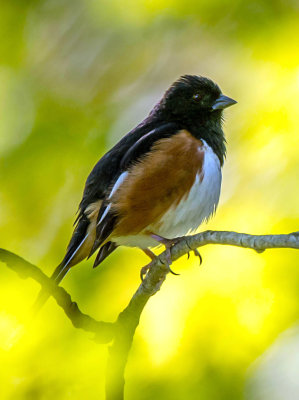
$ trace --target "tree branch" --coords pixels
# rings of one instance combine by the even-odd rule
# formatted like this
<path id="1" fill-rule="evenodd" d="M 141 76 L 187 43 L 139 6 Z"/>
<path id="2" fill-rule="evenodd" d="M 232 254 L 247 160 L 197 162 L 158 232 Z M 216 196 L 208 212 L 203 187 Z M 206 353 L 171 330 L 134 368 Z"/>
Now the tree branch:
<path id="1" fill-rule="evenodd" d="M 115 332 L 115 337 L 112 345 L 109 349 L 109 354 L 106 378 L 106 400 L 122 400 L 124 397 L 124 372 L 128 356 L 132 343 L 135 331 L 138 325 L 141 314 L 149 298 L 159 290 L 169 271 L 166 265 L 166 250 L 149 264 L 150 268 L 145 278 L 133 296 L 125 310 L 120 313 L 117 322 L 117 328 Z M 221 244 L 238 246 L 253 249 L 259 252 L 272 248 L 288 248 L 299 249 L 299 231 L 285 235 L 250 235 L 241 233 L 224 231 L 206 231 L 195 235 L 183 237 L 179 241 L 171 250 L 171 259 L 174 261 L 193 250 L 208 244 Z"/>
<path id="2" fill-rule="evenodd" d="M 149 298 L 159 290 L 169 271 L 166 265 L 166 255 L 165 251 L 154 259 L 149 265 L 150 269 L 126 308 L 120 313 L 115 323 L 109 323 L 96 320 L 80 311 L 76 303 L 72 302 L 71 297 L 62 287 L 58 286 L 39 269 L 22 258 L 4 249 L 0 249 L 0 261 L 5 263 L 23 279 L 30 278 L 35 280 L 52 295 L 76 328 L 80 328 L 96 334 L 96 340 L 101 343 L 109 343 L 113 338 L 113 342 L 109 349 L 109 353 L 106 378 L 106 392 L 107 400 L 122 400 L 124 396 L 124 372 L 135 331 L 139 323 L 141 314 Z M 252 249 L 258 252 L 275 248 L 286 248 L 299 249 L 299 231 L 284 235 L 252 235 L 241 233 L 225 231 L 206 231 L 198 234 L 181 238 L 171 250 L 171 259 L 174 261 L 193 250 L 208 244 L 232 245 Z"/>
<path id="3" fill-rule="evenodd" d="M 59 286 L 51 279 L 47 276 L 36 266 L 15 254 L 4 249 L 0 249 L 0 261 L 6 264 L 11 269 L 18 274 L 20 278 L 25 279 L 31 278 L 40 284 L 44 290 L 48 291 L 53 296 L 57 303 L 63 310 L 72 323 L 75 328 L 79 328 L 89 332 L 95 333 L 95 340 L 101 343 L 106 343 L 112 340 L 114 335 L 114 324 L 95 320 L 91 317 L 81 312 L 76 302 L 73 302 L 70 295 L 63 287 Z"/>

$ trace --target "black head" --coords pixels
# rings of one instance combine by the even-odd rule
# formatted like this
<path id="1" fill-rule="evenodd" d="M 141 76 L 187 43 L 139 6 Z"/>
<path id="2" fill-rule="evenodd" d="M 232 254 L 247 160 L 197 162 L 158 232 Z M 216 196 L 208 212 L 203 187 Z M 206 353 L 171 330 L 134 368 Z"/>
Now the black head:
<path id="1" fill-rule="evenodd" d="M 221 119 L 222 110 L 227 107 L 236 103 L 236 101 L 225 96 L 221 92 L 219 86 L 209 79 L 201 76 L 184 75 L 171 85 L 171 86 L 166 92 L 162 100 L 159 105 L 160 110 L 168 119 L 180 121 L 202 121 L 206 119 L 217 118 Z"/>
<path id="2" fill-rule="evenodd" d="M 212 148 L 217 155 L 222 166 L 226 151 L 224 134 L 222 128 L 222 113 L 224 109 L 236 103 L 236 101 L 222 94 L 219 86 L 209 79 L 201 76 L 184 75 L 171 85 L 171 86 L 165 93 L 162 99 L 154 108 L 148 117 L 151 120 L 176 123 L 181 129 L 186 129 L 197 138 L 205 140 Z"/>

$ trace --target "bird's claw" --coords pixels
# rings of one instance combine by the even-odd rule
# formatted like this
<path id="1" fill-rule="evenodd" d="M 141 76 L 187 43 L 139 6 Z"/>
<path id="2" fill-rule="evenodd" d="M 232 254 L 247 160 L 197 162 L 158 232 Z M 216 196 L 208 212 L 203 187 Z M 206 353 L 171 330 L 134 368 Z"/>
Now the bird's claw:
<path id="1" fill-rule="evenodd" d="M 196 248 L 194 249 L 191 248 L 187 242 L 186 240 L 186 243 L 189 249 L 193 251 L 194 255 L 199 258 L 200 262 L 199 266 L 200 265 L 201 265 L 203 261 L 202 257 L 198 250 Z M 191 258 L 190 257 L 190 251 L 188 251 L 187 255 L 187 259 Z"/>
<path id="2" fill-rule="evenodd" d="M 173 271 L 170 266 L 172 262 L 171 257 L 171 247 L 170 247 L 166 249 L 166 254 L 165 258 L 166 258 L 164 262 L 162 261 L 161 261 L 166 267 L 168 271 L 172 274 L 177 276 L 180 275 L 180 274 Z M 151 263 L 150 263 L 141 268 L 140 272 L 140 276 L 142 282 L 151 267 Z"/>
<path id="3" fill-rule="evenodd" d="M 166 266 L 170 273 L 177 276 L 181 274 L 177 273 L 176 273 L 171 269 L 170 265 L 172 264 L 171 253 L 171 249 L 178 241 L 178 239 L 168 241 L 171 242 L 166 246 L 165 244 L 166 250 L 166 263 L 163 264 Z"/>
<path id="4" fill-rule="evenodd" d="M 151 264 L 149 264 L 145 265 L 145 266 L 141 268 L 140 272 L 140 276 L 142 282 L 143 281 L 147 273 L 151 266 Z"/>
<path id="5" fill-rule="evenodd" d="M 197 249 L 194 249 L 193 251 L 195 256 L 199 258 L 200 262 L 199 266 L 200 265 L 201 265 L 203 261 L 202 257 L 200 253 Z"/>
<path id="6" fill-rule="evenodd" d="M 180 237 L 172 239 L 168 239 L 155 234 L 151 234 L 152 238 L 156 240 L 160 243 L 164 245 L 166 249 L 166 253 L 165 256 L 166 262 L 163 262 L 166 267 L 167 267 L 168 271 L 174 275 L 181 275 L 179 274 L 174 272 L 170 267 L 171 263 L 172 265 L 171 252 L 171 248 L 180 241 L 181 238 Z"/>
<path id="7" fill-rule="evenodd" d="M 166 263 L 164 263 L 164 264 L 170 273 L 177 276 L 181 274 L 175 272 L 171 269 L 170 264 Z"/>

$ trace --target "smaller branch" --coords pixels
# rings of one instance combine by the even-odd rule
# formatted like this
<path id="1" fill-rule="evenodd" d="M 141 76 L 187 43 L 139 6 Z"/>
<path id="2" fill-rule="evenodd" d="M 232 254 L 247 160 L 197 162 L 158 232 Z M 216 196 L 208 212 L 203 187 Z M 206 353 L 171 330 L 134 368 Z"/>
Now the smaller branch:
<path id="1" fill-rule="evenodd" d="M 149 271 L 127 306 L 119 315 L 115 323 L 108 323 L 96 320 L 80 311 L 76 303 L 72 301 L 70 296 L 62 287 L 58 286 L 39 269 L 22 258 L 4 249 L 0 249 L 0 261 L 5 263 L 23 279 L 30 278 L 35 280 L 52 295 L 76 328 L 80 328 L 96 334 L 96 341 L 103 343 L 108 343 L 114 338 L 113 343 L 109 349 L 109 353 L 107 370 L 106 389 L 107 400 L 122 400 L 124 396 L 124 372 L 134 335 L 139 322 L 142 311 L 151 296 L 157 293 L 169 272 L 167 266 L 166 251 L 159 255 L 149 264 Z M 230 245 L 253 249 L 258 252 L 274 248 L 288 248 L 299 249 L 299 231 L 285 235 L 250 235 L 242 233 L 223 231 L 206 231 L 196 235 L 183 237 L 171 250 L 171 259 L 174 261 L 193 250 L 208 244 L 215 244 Z"/>
<path id="2" fill-rule="evenodd" d="M 96 320 L 80 311 L 77 303 L 73 302 L 70 295 L 63 287 L 59 286 L 47 276 L 36 266 L 15 254 L 4 249 L 0 249 L 0 261 L 6 264 L 11 269 L 18 274 L 20 278 L 25 279 L 31 278 L 38 282 L 44 290 L 48 291 L 54 298 L 59 306 L 63 309 L 65 313 L 70 320 L 74 327 L 82 329 L 89 332 L 95 333 L 95 341 L 102 343 L 107 343 L 113 339 L 114 335 L 114 324 Z"/>
<path id="3" fill-rule="evenodd" d="M 246 248 L 252 249 L 259 252 L 269 249 L 280 248 L 286 248 L 299 249 L 299 231 L 288 234 L 268 235 L 253 235 L 242 233 L 227 231 L 206 231 L 198 234 L 186 237 L 187 244 L 193 249 L 209 244 L 231 245 Z"/>
<path id="4" fill-rule="evenodd" d="M 109 353 L 106 377 L 106 400 L 122 400 L 124 397 L 124 372 L 135 331 L 139 323 L 140 317 L 143 310 L 150 297 L 158 292 L 170 270 L 166 266 L 166 250 L 151 262 L 149 271 L 127 306 L 119 315 L 116 324 L 115 337 L 113 343 L 109 349 Z M 232 245 L 252 249 L 258 252 L 273 248 L 288 248 L 299 249 L 299 231 L 285 235 L 250 235 L 241 233 L 224 231 L 206 231 L 195 235 L 183 237 L 171 250 L 171 259 L 174 261 L 188 253 L 193 249 L 209 244 L 213 244 Z"/>
<path id="5" fill-rule="evenodd" d="M 166 274 L 169 272 L 164 263 L 157 258 L 151 263 L 152 267 L 125 309 L 120 313 L 116 322 L 114 342 L 109 348 L 109 354 L 106 372 L 106 400 L 122 400 L 124 397 L 124 372 L 134 335 L 140 319 L 141 314 L 150 297 L 158 291 L 166 277 Z"/>

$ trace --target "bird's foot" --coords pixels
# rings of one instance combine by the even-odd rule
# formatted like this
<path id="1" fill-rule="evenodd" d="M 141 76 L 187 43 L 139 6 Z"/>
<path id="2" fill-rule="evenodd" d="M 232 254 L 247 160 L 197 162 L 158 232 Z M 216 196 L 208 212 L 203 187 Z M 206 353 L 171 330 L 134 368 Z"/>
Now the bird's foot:
<path id="1" fill-rule="evenodd" d="M 175 243 L 174 243 L 168 247 L 165 246 L 167 251 L 166 258 L 166 266 L 169 271 L 170 272 L 175 275 L 179 275 L 179 274 L 174 272 L 170 267 L 171 261 L 172 263 L 170 249 Z M 149 263 L 140 270 L 140 276 L 142 281 L 143 281 L 145 276 L 151 267 L 151 263 Z M 152 262 L 156 257 L 156 256 L 152 251 L 147 248 L 141 250 L 147 255 L 147 256 L 151 258 Z M 168 253 L 169 251 L 169 255 Z"/>
<path id="2" fill-rule="evenodd" d="M 146 248 L 142 249 L 141 249 L 151 260 L 155 260 L 154 259 L 156 256 L 150 249 Z"/>
<path id="3" fill-rule="evenodd" d="M 151 268 L 151 263 L 141 268 L 140 272 L 140 276 L 142 283 L 148 272 Z M 165 275 L 164 275 L 160 277 L 160 278 L 157 282 L 155 286 L 155 291 L 161 290 L 160 289 L 160 288 L 165 279 Z"/>
<path id="4" fill-rule="evenodd" d="M 149 264 L 145 265 L 145 266 L 141 268 L 140 272 L 140 276 L 142 282 L 143 281 L 147 273 L 151 267 L 151 264 Z"/>
<path id="5" fill-rule="evenodd" d="M 171 274 L 176 275 L 181 275 L 177 273 L 176 273 L 171 269 L 170 265 L 172 264 L 171 253 L 171 248 L 179 242 L 184 239 L 187 239 L 184 237 L 177 237 L 172 239 L 168 239 L 156 234 L 151 234 L 151 237 L 154 239 L 158 242 L 164 245 L 166 249 L 166 262 L 164 263 Z M 144 278 L 147 273 L 151 267 L 151 263 L 145 266 L 141 269 L 140 274 L 141 280 L 144 280 Z M 190 251 L 193 251 L 194 255 L 198 257 L 200 261 L 200 265 L 201 265 L 203 261 L 201 255 L 197 249 L 193 249 L 189 246 L 187 242 L 186 241 L 188 247 L 190 248 Z M 156 256 L 152 251 L 146 248 L 147 249 L 142 249 L 144 253 L 148 256 L 153 260 Z M 190 252 L 188 252 L 188 260 L 190 256 Z"/>
<path id="6" fill-rule="evenodd" d="M 197 249 L 193 249 L 189 246 L 185 236 L 179 237 L 177 237 L 173 239 L 167 239 L 155 234 L 150 235 L 160 243 L 163 244 L 166 248 L 166 254 L 168 265 L 171 265 L 172 262 L 171 257 L 171 248 L 179 242 L 185 239 L 187 245 L 190 249 L 190 251 L 193 251 L 194 255 L 199 258 L 200 262 L 200 266 L 202 264 L 203 260 L 201 255 Z M 188 252 L 188 260 L 190 256 L 190 252 Z M 174 275 L 178 275 L 180 274 L 176 274 Z"/>
<path id="7" fill-rule="evenodd" d="M 168 239 L 160 236 L 156 234 L 150 234 L 152 235 L 150 236 L 158 242 L 164 245 L 166 249 L 166 262 L 165 264 L 169 271 L 170 272 L 174 275 L 181 275 L 179 274 L 174 272 L 170 267 L 171 263 L 172 265 L 171 252 L 171 248 L 181 240 L 181 238 L 179 237 L 171 239 Z"/>
<path id="8" fill-rule="evenodd" d="M 151 267 L 151 263 L 150 263 L 141 268 L 140 273 L 140 277 L 143 282 L 144 278 Z M 150 249 L 146 248 L 142 249 L 141 250 L 153 261 L 156 256 Z"/>
<path id="9" fill-rule="evenodd" d="M 191 251 L 193 251 L 194 255 L 199 258 L 200 262 L 199 265 L 201 265 L 203 261 L 202 257 L 198 250 L 196 249 L 191 249 L 189 245 L 187 243 L 187 245 L 190 249 L 190 251 L 189 250 L 187 258 L 188 260 L 190 257 L 190 252 Z"/>

